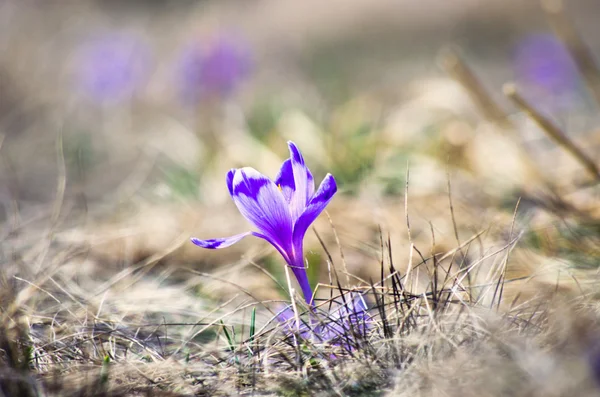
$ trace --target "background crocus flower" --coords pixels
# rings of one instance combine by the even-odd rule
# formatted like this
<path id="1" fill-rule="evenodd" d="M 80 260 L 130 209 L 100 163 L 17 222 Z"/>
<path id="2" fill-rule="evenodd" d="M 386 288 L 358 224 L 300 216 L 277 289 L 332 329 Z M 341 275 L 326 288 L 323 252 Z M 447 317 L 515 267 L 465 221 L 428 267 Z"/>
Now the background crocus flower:
<path id="1" fill-rule="evenodd" d="M 533 34 L 526 37 L 516 45 L 514 56 L 514 67 L 516 80 L 537 103 L 541 102 L 552 108 L 569 104 L 579 85 L 579 81 L 577 69 L 567 49 L 557 38 L 550 34 Z"/>
<path id="2" fill-rule="evenodd" d="M 113 100 L 120 100 L 132 95 L 136 89 L 138 89 L 148 76 L 150 61 L 151 57 L 149 48 L 144 43 L 132 36 L 121 34 L 111 34 L 94 39 L 84 43 L 78 54 L 78 74 L 80 87 L 90 96 L 98 101 Z"/>
<path id="3" fill-rule="evenodd" d="M 349 350 L 353 350 L 356 341 L 354 337 L 364 334 L 369 326 L 370 317 L 366 303 L 362 295 L 356 293 L 345 296 L 345 302 L 337 307 L 318 322 L 313 319 L 309 322 L 315 325 L 311 327 L 307 322 L 302 322 L 297 326 L 293 309 L 289 306 L 280 311 L 276 316 L 277 320 L 283 325 L 284 332 L 288 334 L 295 334 L 304 339 L 308 339 L 313 335 L 317 341 L 339 346 L 343 346 Z"/>
<path id="4" fill-rule="evenodd" d="M 231 237 L 203 240 L 192 238 L 192 242 L 201 247 L 211 249 L 225 248 L 250 235 L 265 239 L 278 250 L 292 270 L 297 279 L 307 303 L 312 304 L 312 292 L 305 267 L 303 252 L 303 242 L 306 231 L 328 204 L 338 189 L 332 174 L 327 174 L 316 192 L 312 174 L 305 164 L 303 156 L 293 142 L 288 142 L 291 157 L 284 161 L 278 174 L 274 181 L 250 167 L 229 170 L 226 178 L 229 192 L 240 212 L 257 230 L 236 235 Z"/>
<path id="5" fill-rule="evenodd" d="M 356 293 L 346 298 L 346 301 L 337 308 L 329 317 L 331 321 L 323 325 L 331 340 L 344 336 L 352 332 L 355 334 L 363 334 L 366 330 L 367 326 L 367 322 L 370 318 L 367 305 L 362 295 Z"/>
<path id="6" fill-rule="evenodd" d="M 187 48 L 182 54 L 179 65 L 178 76 L 182 99 L 186 102 L 196 103 L 203 97 L 217 96 L 224 97 L 231 95 L 247 77 L 251 70 L 251 60 L 249 46 L 231 36 L 218 36 L 205 47 L 197 43 Z"/>

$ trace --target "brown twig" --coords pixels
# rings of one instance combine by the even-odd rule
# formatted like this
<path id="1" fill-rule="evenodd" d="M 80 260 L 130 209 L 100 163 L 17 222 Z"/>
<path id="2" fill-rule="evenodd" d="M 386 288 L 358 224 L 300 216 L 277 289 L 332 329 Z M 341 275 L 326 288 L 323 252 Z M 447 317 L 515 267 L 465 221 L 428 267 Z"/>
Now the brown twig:
<path id="1" fill-rule="evenodd" d="M 518 91 L 515 84 L 509 83 L 504 85 L 503 89 L 506 96 L 512 100 L 519 108 L 530 116 L 554 142 L 575 157 L 588 172 L 593 175 L 595 179 L 600 179 L 600 171 L 596 163 L 577 146 L 563 131 L 550 120 L 544 116 L 527 101 Z"/>
<path id="2" fill-rule="evenodd" d="M 487 119 L 504 127 L 508 128 L 513 127 L 506 113 L 502 109 L 491 97 L 473 71 L 462 58 L 456 49 L 446 48 L 440 54 L 440 63 L 447 73 L 463 86 L 473 101 Z"/>

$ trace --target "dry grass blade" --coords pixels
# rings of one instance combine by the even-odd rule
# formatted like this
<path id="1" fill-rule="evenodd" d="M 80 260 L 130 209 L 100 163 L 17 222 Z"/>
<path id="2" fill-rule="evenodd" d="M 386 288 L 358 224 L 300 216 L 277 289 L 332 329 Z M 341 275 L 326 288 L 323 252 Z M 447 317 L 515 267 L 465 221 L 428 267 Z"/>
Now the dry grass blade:
<path id="1" fill-rule="evenodd" d="M 350 284 L 350 278 L 346 263 L 346 260 L 344 254 L 343 248 L 340 242 L 338 234 L 332 219 L 329 213 L 325 210 L 324 212 L 327 217 L 332 231 L 335 239 L 336 244 L 338 247 L 344 273 L 345 273 L 346 277 L 346 286 L 348 287 Z"/>
<path id="2" fill-rule="evenodd" d="M 515 84 L 509 83 L 503 87 L 505 95 L 509 98 L 523 111 L 530 116 L 555 143 L 575 157 L 590 174 L 596 179 L 600 179 L 600 170 L 595 162 L 586 154 L 557 126 L 540 112 L 519 93 Z"/>
<path id="3" fill-rule="evenodd" d="M 460 55 L 458 50 L 453 48 L 447 48 L 440 53 L 440 63 L 449 75 L 459 82 L 468 93 L 473 101 L 488 120 L 506 128 L 511 128 L 513 127 L 506 113 L 491 97 L 475 74 Z"/>

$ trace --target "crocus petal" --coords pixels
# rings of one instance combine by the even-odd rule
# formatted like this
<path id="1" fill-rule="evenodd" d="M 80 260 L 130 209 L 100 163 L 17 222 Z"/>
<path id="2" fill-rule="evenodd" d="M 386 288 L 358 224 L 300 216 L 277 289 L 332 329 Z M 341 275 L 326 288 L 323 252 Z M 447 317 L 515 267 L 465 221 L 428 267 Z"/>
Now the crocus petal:
<path id="1" fill-rule="evenodd" d="M 296 322 L 295 315 L 294 311 L 292 307 L 288 305 L 276 314 L 276 318 L 282 326 L 285 333 L 289 335 L 293 334 L 297 332 L 301 338 L 305 339 L 310 338 L 311 330 L 307 324 L 301 320 L 299 326 Z"/>
<path id="2" fill-rule="evenodd" d="M 252 232 L 247 232 L 229 237 L 212 239 L 202 240 L 195 238 L 191 238 L 191 242 L 200 247 L 210 249 L 218 249 L 228 247 L 234 244 L 243 239 L 243 238 L 252 234 Z"/>
<path id="3" fill-rule="evenodd" d="M 226 181 L 229 192 L 232 197 L 233 195 L 233 180 L 236 170 L 237 169 L 233 169 L 229 170 L 226 176 Z"/>
<path id="4" fill-rule="evenodd" d="M 274 240 L 268 236 L 255 232 L 246 232 L 240 234 L 229 237 L 212 239 L 202 240 L 195 238 L 191 238 L 191 242 L 200 247 L 208 249 L 219 249 L 228 247 L 238 242 L 247 236 L 252 235 L 261 238 L 265 240 L 274 246 L 288 263 L 290 262 L 288 255 L 288 253 L 283 250 L 280 245 L 279 242 Z"/>
<path id="5" fill-rule="evenodd" d="M 331 174 L 327 174 L 313 197 L 312 197 L 303 213 L 300 216 L 295 223 L 293 230 L 293 243 L 295 251 L 302 250 L 302 242 L 305 234 L 308 228 L 316 219 L 328 204 L 337 191 L 337 186 L 334 178 Z"/>
<path id="6" fill-rule="evenodd" d="M 284 252 L 291 253 L 292 222 L 286 201 L 274 182 L 249 166 L 235 171 L 232 183 L 233 199 L 241 214 L 258 229 L 260 235 L 262 235 Z"/>
<path id="7" fill-rule="evenodd" d="M 290 257 L 290 252 L 286 251 L 286 250 L 282 245 L 280 240 L 267 235 L 255 232 L 251 233 L 256 237 L 258 237 L 265 240 L 275 247 L 282 256 L 287 263 L 292 263 L 292 259 Z"/>
<path id="8" fill-rule="evenodd" d="M 354 293 L 351 299 L 346 298 L 346 303 L 341 305 L 336 313 L 332 317 L 337 320 L 338 319 L 344 319 L 354 324 L 358 324 L 369 318 L 368 312 L 368 308 L 364 299 L 362 295 Z"/>
<path id="9" fill-rule="evenodd" d="M 286 159 L 282 165 L 278 174 L 275 179 L 275 183 L 282 193 L 289 205 L 290 201 L 291 202 L 295 188 L 294 176 L 292 166 L 291 159 Z"/>
<path id="10" fill-rule="evenodd" d="M 310 304 L 312 300 L 312 294 L 311 289 L 303 260 L 303 242 L 304 236 L 308 228 L 325 208 L 337 190 L 337 186 L 335 180 L 332 175 L 328 174 L 323 181 L 315 195 L 312 197 L 306 208 L 294 224 L 292 236 L 293 256 L 292 254 L 293 263 L 291 266 L 293 272 L 296 277 L 305 297 L 306 301 Z"/>
<path id="11" fill-rule="evenodd" d="M 364 334 L 369 328 L 371 318 L 368 312 L 368 308 L 361 294 L 353 293 L 350 297 L 346 295 L 344 304 L 342 304 L 328 316 L 329 321 L 318 326 L 316 330 L 323 341 L 329 342 L 335 345 L 345 346 L 348 350 L 353 350 L 350 341 L 355 340 L 353 337 L 359 335 Z"/>
<path id="12" fill-rule="evenodd" d="M 343 347 L 349 350 L 355 350 L 356 337 L 365 333 L 370 327 L 371 318 L 368 312 L 368 308 L 362 295 L 358 293 L 352 293 L 345 296 L 345 304 L 341 304 L 328 313 L 324 313 L 322 318 L 317 317 L 318 324 L 312 321 L 313 326 L 310 326 L 300 318 L 301 322 L 298 327 L 296 323 L 295 314 L 291 306 L 287 306 L 276 314 L 276 318 L 282 326 L 284 333 L 289 335 L 295 334 L 301 338 L 306 339 L 313 337 L 315 341 Z M 317 315 L 322 312 L 311 312 L 311 315 Z"/>
<path id="13" fill-rule="evenodd" d="M 290 210 L 292 215 L 292 219 L 296 221 L 304 211 L 308 202 L 314 193 L 314 179 L 310 171 L 305 164 L 302 154 L 293 142 L 289 141 L 288 144 L 290 152 L 290 157 L 294 180 L 295 190 L 290 205 Z"/>

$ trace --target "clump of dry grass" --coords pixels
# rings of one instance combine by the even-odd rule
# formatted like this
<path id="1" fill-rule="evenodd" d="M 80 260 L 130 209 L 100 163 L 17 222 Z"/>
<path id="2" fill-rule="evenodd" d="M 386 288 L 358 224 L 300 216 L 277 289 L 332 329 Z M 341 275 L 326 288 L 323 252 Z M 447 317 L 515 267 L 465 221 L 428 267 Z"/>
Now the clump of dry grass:
<path id="1" fill-rule="evenodd" d="M 181 286 L 171 290 L 144 279 L 136 281 L 134 273 L 121 281 L 129 286 L 123 290 L 116 282 L 112 287 L 121 292 L 112 296 L 79 290 L 76 283 L 57 272 L 30 273 L 28 282 L 22 268 L 7 267 L 3 272 L 0 391 L 6 395 L 43 396 L 208 395 L 356 395 L 473 395 L 593 395 L 597 393 L 595 366 L 600 353 L 597 342 L 600 320 L 593 288 L 582 282 L 580 292 L 565 293 L 559 289 L 519 300 L 518 289 L 505 288 L 520 281 L 506 277 L 506 265 L 518 230 L 514 223 L 507 225 L 507 243 L 483 256 L 469 254 L 467 248 L 476 236 L 450 251 L 439 253 L 431 247 L 411 245 L 412 261 L 407 271 L 397 270 L 390 242 L 381 235 L 379 269 L 379 280 L 366 280 L 352 289 L 343 286 L 347 281 L 339 264 L 331 263 L 333 285 L 320 285 L 332 297 L 318 301 L 319 323 L 307 322 L 308 328 L 340 320 L 328 315 L 336 305 L 342 305 L 354 293 L 361 293 L 370 304 L 369 317 L 334 343 L 291 333 L 273 318 L 271 303 L 247 299 L 233 305 L 212 306 Z M 144 304 L 127 307 L 126 302 L 136 288 L 152 291 Z M 50 249 L 46 260 L 65 259 L 63 246 Z M 152 303 L 150 295 L 163 296 L 162 304 Z M 414 281 L 428 279 L 425 288 Z M 168 304 L 178 298 L 180 306 Z M 296 307 L 300 315 L 308 309 Z M 497 258 L 488 265 L 485 258 Z"/>

